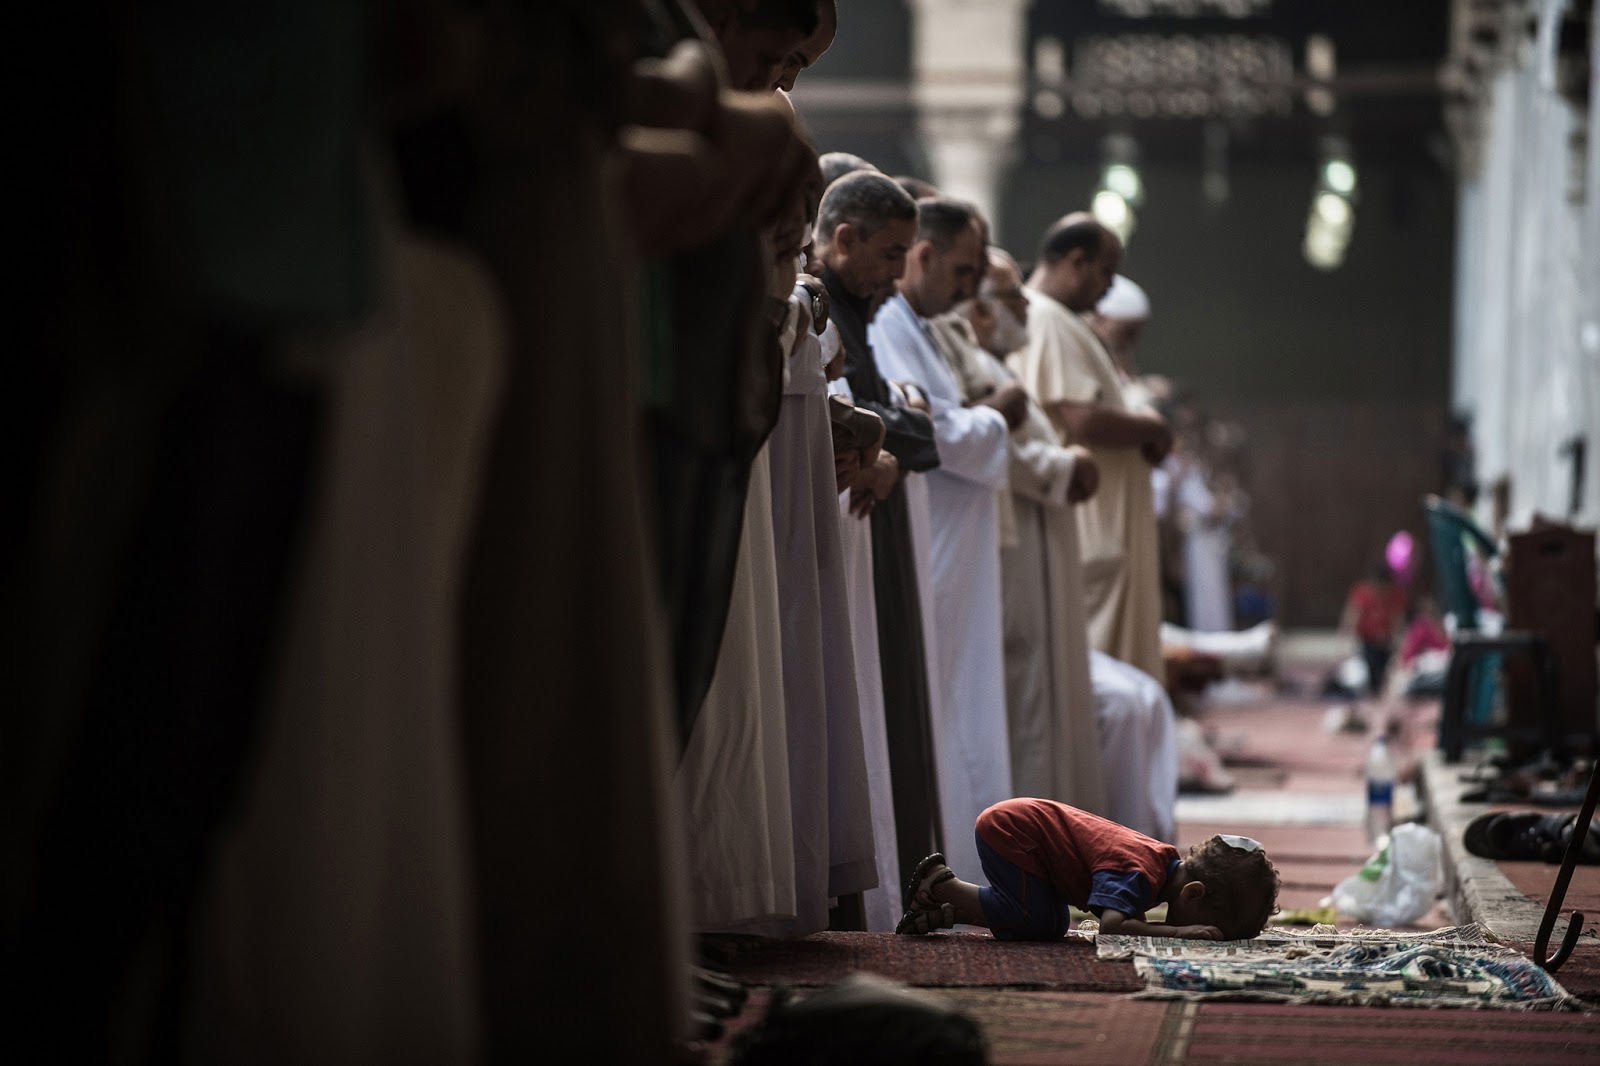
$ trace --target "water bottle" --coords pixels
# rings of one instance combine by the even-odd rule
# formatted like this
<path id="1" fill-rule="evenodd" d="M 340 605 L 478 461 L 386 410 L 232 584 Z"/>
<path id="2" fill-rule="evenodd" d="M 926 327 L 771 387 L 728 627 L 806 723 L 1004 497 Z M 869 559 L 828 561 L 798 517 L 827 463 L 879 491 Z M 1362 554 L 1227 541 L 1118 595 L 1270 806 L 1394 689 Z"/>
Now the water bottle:
<path id="1" fill-rule="evenodd" d="M 1365 767 L 1367 798 L 1366 827 L 1369 840 L 1376 843 L 1390 832 L 1393 821 L 1393 799 L 1396 771 L 1384 736 L 1378 736 L 1372 743 Z"/>

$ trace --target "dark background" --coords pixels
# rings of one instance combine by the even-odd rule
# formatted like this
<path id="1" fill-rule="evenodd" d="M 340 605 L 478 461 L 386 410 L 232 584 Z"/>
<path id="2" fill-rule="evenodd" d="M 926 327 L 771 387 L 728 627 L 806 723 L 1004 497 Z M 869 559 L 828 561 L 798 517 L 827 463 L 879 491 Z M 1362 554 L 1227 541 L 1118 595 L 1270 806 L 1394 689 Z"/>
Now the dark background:
<path id="1" fill-rule="evenodd" d="M 1300 74 L 1307 33 L 1326 33 L 1337 45 L 1340 103 L 1334 116 L 1313 116 L 1297 98 L 1294 115 L 1227 122 L 1229 198 L 1218 206 L 1202 197 L 1202 121 L 1169 119 L 1111 122 L 1025 116 L 1015 165 L 1002 191 L 997 239 L 1026 262 L 1043 227 L 1066 211 L 1087 208 L 1100 177 L 1102 137 L 1115 130 L 1137 139 L 1146 194 L 1123 268 L 1149 292 L 1155 310 L 1138 357 L 1143 370 L 1171 376 L 1213 414 L 1240 420 L 1249 434 L 1247 477 L 1261 547 L 1277 559 L 1281 622 L 1299 626 L 1334 625 L 1345 593 L 1398 528 L 1423 533 L 1419 498 L 1439 487 L 1440 454 L 1450 394 L 1454 180 L 1434 76 L 1447 45 L 1447 6 L 1442 2 L 1276 3 L 1266 18 L 1109 20 L 1094 3 L 1039 0 L 1031 16 L 1032 33 L 1050 32 L 1063 39 L 1071 76 L 1074 32 L 1273 34 L 1289 41 Z M 908 15 L 902 0 L 842 0 L 839 42 L 803 80 L 795 98 L 821 149 L 856 151 L 889 172 L 927 176 L 908 103 L 894 91 L 910 79 Z M 1308 265 L 1300 249 L 1325 136 L 1345 138 L 1360 176 L 1354 235 L 1342 267 L 1329 273 Z M 807 105 L 807 88 L 829 101 L 842 78 L 875 104 L 852 108 Z"/>

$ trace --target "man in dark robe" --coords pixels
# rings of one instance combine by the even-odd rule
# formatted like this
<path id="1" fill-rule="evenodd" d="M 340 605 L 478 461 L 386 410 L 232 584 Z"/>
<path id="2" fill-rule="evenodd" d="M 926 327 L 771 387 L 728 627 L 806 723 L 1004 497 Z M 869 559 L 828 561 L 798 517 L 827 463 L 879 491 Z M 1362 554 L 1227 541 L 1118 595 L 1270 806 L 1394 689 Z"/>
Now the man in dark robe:
<path id="1" fill-rule="evenodd" d="M 904 270 L 906 250 L 916 241 L 917 204 L 890 179 L 879 173 L 864 171 L 847 175 L 830 186 L 820 208 L 817 230 L 822 276 L 845 351 L 845 375 L 858 405 L 881 416 L 886 428 L 881 465 L 885 490 L 871 508 L 876 603 L 879 623 L 879 643 L 900 866 L 906 877 L 922 857 L 939 847 L 939 808 L 921 608 L 903 474 L 934 469 L 939 463 L 932 422 L 926 411 L 899 403 L 879 371 L 866 337 L 869 321 Z M 911 403 L 923 403 L 913 390 Z"/>

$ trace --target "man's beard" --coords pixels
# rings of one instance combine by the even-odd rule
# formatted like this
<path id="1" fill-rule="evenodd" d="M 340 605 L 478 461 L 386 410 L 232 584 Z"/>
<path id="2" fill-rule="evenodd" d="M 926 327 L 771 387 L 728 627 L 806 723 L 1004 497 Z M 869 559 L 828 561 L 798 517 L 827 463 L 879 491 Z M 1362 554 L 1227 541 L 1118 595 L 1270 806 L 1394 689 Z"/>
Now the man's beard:
<path id="1" fill-rule="evenodd" d="M 1027 326 L 1006 306 L 996 301 L 991 301 L 991 306 L 995 319 L 992 341 L 996 354 L 1002 358 L 1026 346 L 1029 338 Z"/>

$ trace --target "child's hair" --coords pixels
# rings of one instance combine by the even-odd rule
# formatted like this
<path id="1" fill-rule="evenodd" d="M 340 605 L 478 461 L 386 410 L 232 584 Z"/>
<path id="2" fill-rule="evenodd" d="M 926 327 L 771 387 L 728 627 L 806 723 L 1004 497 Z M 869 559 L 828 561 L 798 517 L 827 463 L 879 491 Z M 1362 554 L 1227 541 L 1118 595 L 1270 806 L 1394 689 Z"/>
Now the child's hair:
<path id="1" fill-rule="evenodd" d="M 1250 850 L 1234 847 L 1216 835 L 1191 848 L 1186 860 L 1186 873 L 1206 886 L 1206 907 L 1227 940 L 1250 939 L 1259 934 L 1270 916 L 1277 911 L 1277 897 L 1280 886 L 1279 874 L 1262 849 Z"/>

